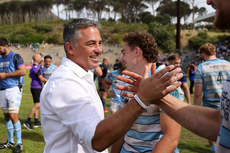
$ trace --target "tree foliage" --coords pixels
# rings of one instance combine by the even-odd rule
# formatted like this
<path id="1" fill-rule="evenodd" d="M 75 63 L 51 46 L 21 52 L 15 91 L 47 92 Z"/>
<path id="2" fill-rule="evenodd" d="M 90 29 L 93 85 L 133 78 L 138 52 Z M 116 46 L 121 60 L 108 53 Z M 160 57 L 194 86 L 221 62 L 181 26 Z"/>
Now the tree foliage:
<path id="1" fill-rule="evenodd" d="M 166 28 L 166 27 L 158 25 L 154 23 L 150 23 L 149 26 L 149 33 L 151 33 L 154 37 L 157 43 L 159 48 L 163 50 L 165 52 L 169 52 L 174 51 L 176 46 L 175 44 L 173 31 L 169 29 Z"/>

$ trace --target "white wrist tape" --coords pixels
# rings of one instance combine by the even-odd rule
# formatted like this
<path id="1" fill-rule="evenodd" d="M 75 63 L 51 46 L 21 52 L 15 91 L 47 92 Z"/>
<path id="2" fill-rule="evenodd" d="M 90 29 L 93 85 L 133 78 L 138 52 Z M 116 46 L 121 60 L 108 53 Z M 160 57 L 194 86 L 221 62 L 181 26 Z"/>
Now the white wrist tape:
<path id="1" fill-rule="evenodd" d="M 139 104 L 139 105 L 145 109 L 147 109 L 149 107 L 147 106 L 141 101 L 137 95 L 136 93 L 134 96 L 134 98 Z"/>

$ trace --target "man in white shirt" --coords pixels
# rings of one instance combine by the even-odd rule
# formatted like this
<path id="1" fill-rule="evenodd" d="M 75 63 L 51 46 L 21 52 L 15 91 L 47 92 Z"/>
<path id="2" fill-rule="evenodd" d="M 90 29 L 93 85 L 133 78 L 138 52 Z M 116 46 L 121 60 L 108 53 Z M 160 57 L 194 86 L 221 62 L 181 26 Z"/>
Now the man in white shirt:
<path id="1" fill-rule="evenodd" d="M 176 81 L 182 77 L 180 73 L 175 77 L 171 77 L 180 72 L 180 68 L 170 71 L 175 67 L 171 66 L 167 67 L 158 73 L 148 78 L 143 80 L 140 86 L 143 90 L 138 91 L 137 94 L 136 99 L 131 99 L 129 103 L 121 110 L 105 119 L 104 118 L 103 106 L 96 90 L 93 79 L 93 74 L 90 70 L 97 67 L 102 50 L 102 42 L 97 23 L 87 19 L 74 19 L 65 26 L 63 34 L 64 42 L 64 47 L 67 57 L 68 58 L 63 58 L 62 63 L 56 71 L 52 75 L 44 87 L 40 97 L 41 119 L 44 137 L 46 145 L 44 151 L 46 153 L 61 153 L 65 152 L 72 153 L 84 153 L 107 152 L 106 148 L 112 144 L 127 132 L 131 127 L 136 119 L 144 112 L 146 107 L 154 101 L 159 99 L 180 86 Z M 172 84 L 176 85 L 169 88 L 166 88 Z M 146 92 L 146 88 L 151 88 Z M 158 86 L 154 86 L 157 82 Z"/>

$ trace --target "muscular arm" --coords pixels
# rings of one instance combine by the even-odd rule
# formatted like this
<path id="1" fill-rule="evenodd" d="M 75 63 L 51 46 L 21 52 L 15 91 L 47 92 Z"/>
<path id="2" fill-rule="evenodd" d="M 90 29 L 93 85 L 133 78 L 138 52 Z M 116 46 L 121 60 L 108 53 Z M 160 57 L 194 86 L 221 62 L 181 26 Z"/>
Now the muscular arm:
<path id="1" fill-rule="evenodd" d="M 202 95 L 202 91 L 203 85 L 201 84 L 195 84 L 194 99 L 194 105 L 196 105 L 200 106 L 201 105 Z"/>
<path id="2" fill-rule="evenodd" d="M 190 93 L 188 85 L 188 83 L 183 83 L 182 86 L 183 90 L 185 94 L 185 98 L 186 98 L 188 104 L 191 104 L 191 100 Z"/>
<path id="3" fill-rule="evenodd" d="M 98 124 L 96 128 L 95 133 L 92 139 L 92 148 L 98 151 L 101 151 L 108 147 L 120 138 L 130 129 L 137 118 L 143 113 L 144 109 L 133 99 L 131 99 L 128 104 L 126 104 L 123 108 L 107 118 L 103 120 Z M 170 72 L 169 73 L 169 71 L 173 69 L 173 66 L 169 66 L 164 69 L 148 78 L 144 79 L 141 79 L 140 84 L 140 89 L 138 89 L 137 94 L 142 101 L 143 101 L 145 105 L 148 105 L 156 101 L 156 100 L 161 98 L 167 94 L 171 92 L 181 85 L 182 84 L 175 82 L 178 80 L 183 76 L 181 75 L 182 74 L 174 75 L 181 71 L 178 68 Z M 148 69 L 146 67 L 146 71 L 146 75 L 148 73 Z M 176 86 L 172 86 L 168 88 L 168 86 L 173 84 Z M 155 86 L 156 83 L 160 84 L 158 85 L 160 86 Z M 136 75 L 137 74 L 129 72 L 131 73 L 130 74 Z M 167 71 L 168 73 L 166 75 L 164 75 Z M 137 79 L 138 81 L 138 78 L 134 77 L 132 77 Z M 174 76 L 176 77 L 171 77 Z"/>
<path id="4" fill-rule="evenodd" d="M 216 141 L 221 123 L 221 121 L 220 110 L 217 110 L 205 107 L 190 105 L 181 101 L 174 97 L 170 95 L 166 95 L 161 101 L 157 102 L 157 105 L 163 109 L 168 115 L 184 127 L 189 130 L 202 137 L 204 137 L 211 140 Z"/>
<path id="5" fill-rule="evenodd" d="M 24 76 L 26 74 L 26 70 L 24 65 L 19 67 L 18 68 L 15 72 L 7 73 L 0 73 L 0 79 L 5 79 L 11 77 L 17 77 Z"/>
<path id="6" fill-rule="evenodd" d="M 172 152 L 174 151 L 178 144 L 180 136 L 181 127 L 177 122 L 172 119 L 167 115 L 165 113 L 161 113 L 160 118 L 160 123 L 162 131 L 164 135 L 157 144 L 152 151 L 152 153 Z"/>
<path id="7" fill-rule="evenodd" d="M 108 147 L 121 137 L 130 129 L 137 118 L 143 113 L 144 110 L 133 98 L 129 103 L 124 106 L 123 108 L 112 115 L 111 115 L 99 123 L 96 128 L 95 134 L 92 140 L 92 146 L 95 150 L 100 151 L 101 151 Z"/>

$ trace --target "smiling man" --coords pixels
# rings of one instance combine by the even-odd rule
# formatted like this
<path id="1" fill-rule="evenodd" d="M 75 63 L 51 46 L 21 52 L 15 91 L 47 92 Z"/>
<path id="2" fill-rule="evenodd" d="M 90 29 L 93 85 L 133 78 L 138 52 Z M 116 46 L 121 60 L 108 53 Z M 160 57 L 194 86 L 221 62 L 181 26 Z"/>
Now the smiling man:
<path id="1" fill-rule="evenodd" d="M 42 71 L 45 78 L 48 79 L 49 79 L 53 72 L 56 70 L 57 66 L 53 64 L 53 61 L 51 56 L 50 55 L 46 55 L 44 58 L 44 66 L 42 67 Z"/>
<path id="2" fill-rule="evenodd" d="M 125 134 L 139 116 L 143 113 L 144 109 L 143 104 L 147 106 L 156 100 L 158 100 L 168 93 L 177 88 L 180 84 L 175 82 L 183 76 L 178 74 L 178 77 L 171 78 L 181 70 L 177 69 L 170 71 L 175 67 L 171 66 L 166 68 L 147 79 L 142 83 L 141 88 L 145 89 L 147 86 L 151 86 L 149 92 L 136 92 L 141 99 L 145 93 L 148 97 L 142 102 L 132 99 L 131 99 L 127 105 L 119 111 L 112 115 L 104 119 L 104 113 L 102 104 L 97 92 L 93 79 L 93 74 L 90 70 L 98 67 L 98 63 L 102 52 L 102 42 L 97 23 L 87 19 L 74 19 L 65 25 L 63 34 L 64 44 L 64 48 L 66 52 L 67 58 L 63 58 L 62 63 L 56 71 L 52 75 L 44 87 L 41 94 L 41 119 L 45 143 L 46 143 L 44 151 L 46 153 L 62 153 L 66 152 L 71 153 L 95 153 L 99 151 L 107 152 L 106 148 L 108 147 Z M 166 88 L 172 84 L 177 85 L 170 88 Z M 156 82 L 161 86 L 155 87 Z M 161 77 L 166 73 L 165 77 Z"/>

